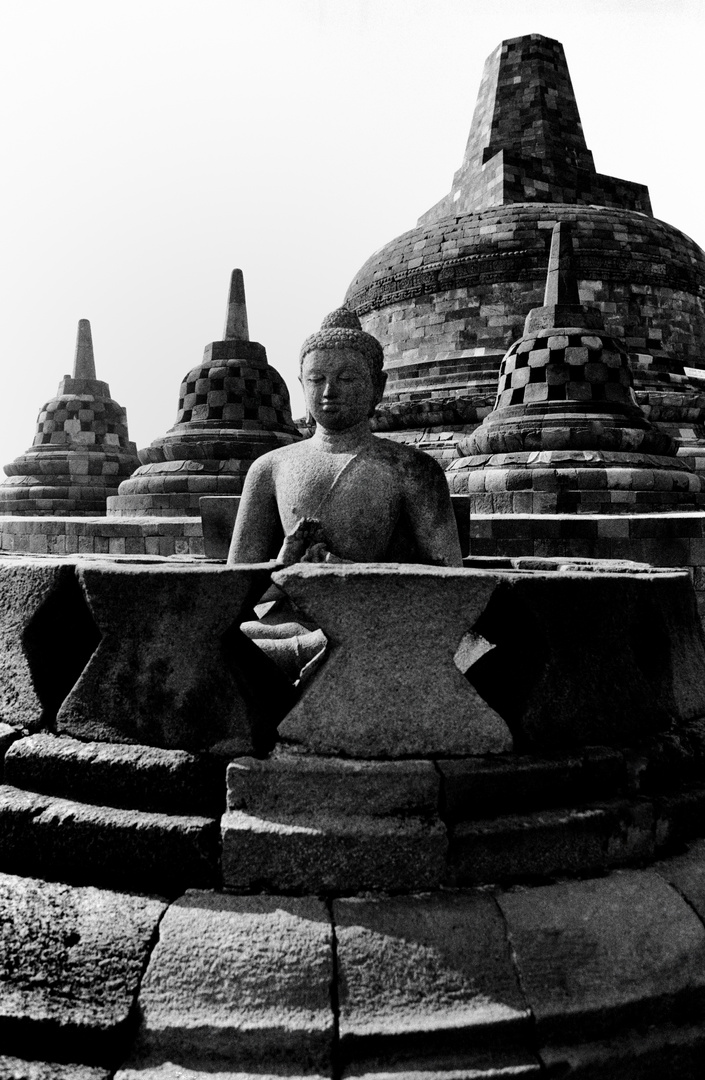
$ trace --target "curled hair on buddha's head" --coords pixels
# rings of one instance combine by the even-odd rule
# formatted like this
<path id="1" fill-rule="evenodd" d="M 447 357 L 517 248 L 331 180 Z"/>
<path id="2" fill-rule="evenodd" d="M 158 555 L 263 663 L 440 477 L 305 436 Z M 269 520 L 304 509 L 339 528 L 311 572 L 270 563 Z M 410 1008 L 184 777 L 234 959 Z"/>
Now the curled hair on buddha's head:
<path id="1" fill-rule="evenodd" d="M 362 330 L 360 320 L 355 312 L 344 306 L 333 311 L 323 319 L 320 330 L 309 336 L 304 342 L 300 352 L 299 362 L 301 368 L 307 354 L 316 349 L 351 350 L 360 354 L 367 362 L 374 385 L 383 391 L 386 380 L 386 374 L 383 369 L 384 357 L 382 346 L 376 338 Z"/>

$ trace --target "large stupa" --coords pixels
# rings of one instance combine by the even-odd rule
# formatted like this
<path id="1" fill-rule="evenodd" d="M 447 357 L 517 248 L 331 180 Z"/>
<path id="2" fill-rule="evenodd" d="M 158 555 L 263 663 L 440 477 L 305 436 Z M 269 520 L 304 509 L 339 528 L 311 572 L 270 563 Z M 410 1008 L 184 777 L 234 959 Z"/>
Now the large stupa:
<path id="1" fill-rule="evenodd" d="M 684 443 L 681 453 L 697 453 L 705 412 L 701 389 L 685 369 L 705 368 L 705 253 L 681 231 L 653 217 L 647 187 L 598 173 L 585 140 L 563 49 L 559 42 L 534 34 L 505 41 L 487 59 L 465 154 L 449 193 L 419 218 L 417 226 L 379 249 L 355 275 L 345 300 L 359 314 L 364 328 L 383 343 L 389 377 L 385 397 L 376 419 L 377 430 L 415 444 L 449 460 L 455 456 L 457 442 L 472 431 L 493 408 L 501 359 L 509 345 L 521 336 L 526 315 L 542 303 L 552 229 L 556 222 L 570 222 L 581 302 L 600 310 L 607 333 L 625 341 L 634 373 L 637 400 L 651 420 Z"/>

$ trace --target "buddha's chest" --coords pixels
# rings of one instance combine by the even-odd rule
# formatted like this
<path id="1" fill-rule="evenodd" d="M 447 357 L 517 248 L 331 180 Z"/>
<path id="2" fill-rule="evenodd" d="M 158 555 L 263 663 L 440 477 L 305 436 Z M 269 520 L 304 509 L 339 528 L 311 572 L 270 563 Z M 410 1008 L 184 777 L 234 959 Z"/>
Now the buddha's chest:
<path id="1" fill-rule="evenodd" d="M 277 501 L 284 532 L 290 532 L 302 517 L 319 518 L 332 547 L 339 556 L 360 559 L 375 559 L 383 556 L 398 518 L 401 502 L 398 480 L 386 462 L 370 455 L 312 453 L 301 460 L 288 464 L 277 479 Z"/>

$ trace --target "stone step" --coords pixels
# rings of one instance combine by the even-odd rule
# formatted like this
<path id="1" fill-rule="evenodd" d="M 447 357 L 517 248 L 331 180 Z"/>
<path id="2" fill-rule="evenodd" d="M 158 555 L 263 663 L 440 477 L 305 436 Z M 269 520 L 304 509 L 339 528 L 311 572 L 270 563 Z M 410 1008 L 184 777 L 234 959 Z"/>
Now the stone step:
<path id="1" fill-rule="evenodd" d="M 190 886 L 214 887 L 219 882 L 219 840 L 217 819 L 195 815 L 175 815 L 99 806 L 19 789 L 6 784 L 0 786 L 0 871 L 74 883 L 95 885 L 172 895 Z"/>
<path id="2" fill-rule="evenodd" d="M 224 811 L 226 802 L 225 779 L 227 761 L 213 756 L 139 745 L 80 741 L 70 737 L 40 734 L 15 740 L 5 755 L 4 781 L 12 786 L 63 798 L 119 808 L 171 814 L 217 816 Z"/>
<path id="3" fill-rule="evenodd" d="M 166 905 L 162 900 L 89 887 L 79 887 L 0 873 L 0 924 L 2 928 L 2 978 L 0 982 L 0 1076 L 5 1080 L 108 1080 L 103 1067 L 118 1065 L 126 1056 L 134 1040 L 137 1019 L 133 1005 Z"/>

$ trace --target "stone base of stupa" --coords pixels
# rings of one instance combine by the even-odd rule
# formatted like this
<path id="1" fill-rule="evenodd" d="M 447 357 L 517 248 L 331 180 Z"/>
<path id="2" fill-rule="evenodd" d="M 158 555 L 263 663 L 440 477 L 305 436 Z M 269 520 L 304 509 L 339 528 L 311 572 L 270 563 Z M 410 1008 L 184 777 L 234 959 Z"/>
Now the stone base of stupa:
<path id="1" fill-rule="evenodd" d="M 24 554 L 57 556 L 70 555 L 125 556 L 204 557 L 203 533 L 200 518 L 186 515 L 111 518 L 94 513 L 82 516 L 14 515 L 0 516 L 0 551 L 4 554 Z"/>
<path id="2" fill-rule="evenodd" d="M 705 493 L 701 493 L 701 481 L 686 461 L 676 457 L 592 450 L 541 451 L 475 455 L 452 460 L 445 473 L 452 493 L 469 495 L 471 513 L 513 514 L 520 513 L 611 514 L 668 511 L 687 512 L 705 508 Z"/>

